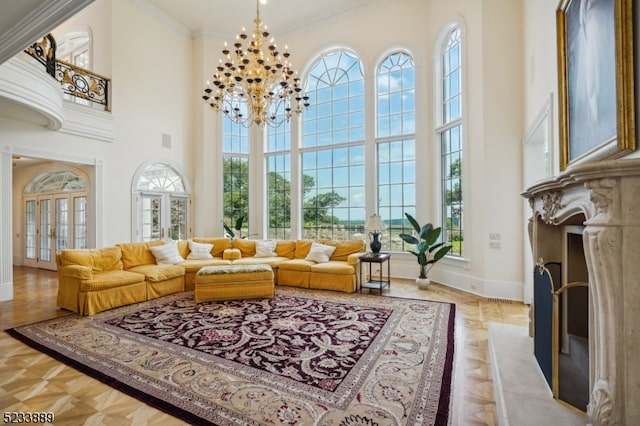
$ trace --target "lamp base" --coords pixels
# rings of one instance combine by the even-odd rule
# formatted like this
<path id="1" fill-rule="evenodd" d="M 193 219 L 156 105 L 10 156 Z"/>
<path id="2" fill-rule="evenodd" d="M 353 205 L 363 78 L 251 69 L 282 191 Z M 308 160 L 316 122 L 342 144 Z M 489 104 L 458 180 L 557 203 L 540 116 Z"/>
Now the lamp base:
<path id="1" fill-rule="evenodd" d="M 380 234 L 376 232 L 371 232 L 370 235 L 372 239 L 370 246 L 372 253 L 376 255 L 380 253 L 381 247 L 382 245 L 378 238 Z"/>

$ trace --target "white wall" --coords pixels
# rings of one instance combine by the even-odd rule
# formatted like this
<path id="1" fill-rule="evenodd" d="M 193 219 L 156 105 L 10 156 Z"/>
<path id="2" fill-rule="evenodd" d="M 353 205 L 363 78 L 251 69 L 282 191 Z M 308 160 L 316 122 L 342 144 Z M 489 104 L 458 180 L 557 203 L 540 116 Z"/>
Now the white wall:
<path id="1" fill-rule="evenodd" d="M 130 199 L 132 178 L 137 168 L 146 161 L 169 159 L 182 165 L 189 183 L 193 178 L 192 118 L 193 106 L 191 91 L 192 61 L 190 37 L 177 31 L 150 17 L 140 9 L 123 0 L 113 0 L 113 57 L 112 61 L 113 99 L 112 113 L 115 123 L 115 141 L 110 151 L 110 157 L 104 166 L 106 179 L 105 195 L 114 198 L 104 204 L 105 215 L 105 243 L 110 244 L 131 240 L 131 212 Z M 172 148 L 162 147 L 162 134 L 170 135 Z"/>

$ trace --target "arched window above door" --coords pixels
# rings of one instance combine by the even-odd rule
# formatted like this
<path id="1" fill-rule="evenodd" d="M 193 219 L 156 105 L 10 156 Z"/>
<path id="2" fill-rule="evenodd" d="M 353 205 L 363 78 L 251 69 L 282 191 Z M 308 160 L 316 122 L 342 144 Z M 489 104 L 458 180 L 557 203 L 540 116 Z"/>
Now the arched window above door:
<path id="1" fill-rule="evenodd" d="M 135 218 L 133 234 L 134 241 L 148 241 L 160 239 L 167 240 L 184 240 L 188 238 L 189 209 L 191 201 L 187 189 L 187 185 L 183 176 L 171 165 L 160 162 L 153 162 L 140 167 L 134 178 L 133 187 L 133 214 Z"/>
<path id="2" fill-rule="evenodd" d="M 182 177 L 169 165 L 161 163 L 152 163 L 154 164 L 147 165 L 139 176 L 136 187 L 140 191 L 149 191 L 172 192 L 185 193 L 185 186 Z"/>
<path id="3" fill-rule="evenodd" d="M 59 171 L 55 172 L 48 172 L 38 175 L 27 184 L 24 191 L 25 194 L 41 194 L 61 192 L 67 192 L 86 191 L 88 186 L 87 181 L 85 178 L 72 171 Z"/>

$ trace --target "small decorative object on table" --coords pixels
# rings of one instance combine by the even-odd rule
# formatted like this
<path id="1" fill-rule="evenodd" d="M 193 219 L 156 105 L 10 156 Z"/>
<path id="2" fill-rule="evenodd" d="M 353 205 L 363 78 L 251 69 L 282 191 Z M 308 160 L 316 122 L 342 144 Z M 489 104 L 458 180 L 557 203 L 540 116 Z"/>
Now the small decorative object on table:
<path id="1" fill-rule="evenodd" d="M 373 254 L 379 254 L 381 247 L 381 242 L 379 241 L 379 237 L 382 231 L 386 230 L 386 227 L 380 216 L 374 213 L 374 214 L 370 216 L 365 226 L 365 230 L 369 232 L 369 236 L 372 240 L 370 243 L 370 247 Z"/>

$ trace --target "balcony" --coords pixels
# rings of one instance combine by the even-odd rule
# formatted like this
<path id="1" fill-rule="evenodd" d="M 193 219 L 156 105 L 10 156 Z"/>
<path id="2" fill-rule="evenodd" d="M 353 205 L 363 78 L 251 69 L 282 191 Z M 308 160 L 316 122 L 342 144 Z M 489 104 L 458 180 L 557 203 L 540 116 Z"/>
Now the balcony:
<path id="1" fill-rule="evenodd" d="M 0 65 L 0 115 L 42 126 L 49 129 L 105 141 L 113 141 L 113 126 L 110 111 L 110 80 L 93 72 L 79 68 L 63 61 L 55 61 L 55 40 L 49 34 L 39 42 L 35 43 L 20 54 Z M 85 106 L 68 100 L 80 100 Z"/>

